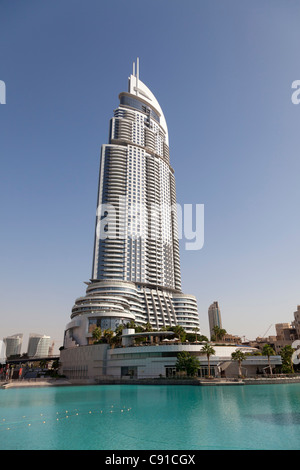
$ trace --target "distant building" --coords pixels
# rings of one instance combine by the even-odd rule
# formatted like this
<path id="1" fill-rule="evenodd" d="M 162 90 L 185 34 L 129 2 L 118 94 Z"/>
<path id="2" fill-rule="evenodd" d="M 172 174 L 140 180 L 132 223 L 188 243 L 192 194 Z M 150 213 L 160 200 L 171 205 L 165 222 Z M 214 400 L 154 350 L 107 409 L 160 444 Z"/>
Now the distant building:
<path id="1" fill-rule="evenodd" d="M 275 351 L 278 355 L 285 346 L 290 345 L 297 339 L 296 329 L 289 323 L 281 323 L 275 325 L 276 333 Z"/>
<path id="2" fill-rule="evenodd" d="M 222 342 L 230 344 L 241 344 L 242 342 L 242 341 L 241 337 L 234 335 L 226 333 L 223 337 L 222 340 Z"/>
<path id="3" fill-rule="evenodd" d="M 300 306 L 298 306 L 297 312 L 294 312 L 295 321 L 291 323 L 281 323 L 275 324 L 276 336 L 274 335 L 266 337 L 257 337 L 255 341 L 250 341 L 248 344 L 261 350 L 263 349 L 264 345 L 268 344 L 273 348 L 276 354 L 280 354 L 282 349 L 286 346 L 291 346 L 295 340 L 300 339 Z"/>
<path id="4" fill-rule="evenodd" d="M 44 335 L 34 334 L 31 333 L 29 337 L 27 353 L 29 357 L 47 357 L 49 354 L 49 350 L 51 346 L 51 337 L 49 336 Z"/>
<path id="5" fill-rule="evenodd" d="M 10 336 L 3 339 L 6 348 L 6 352 L 5 354 L 7 358 L 12 357 L 10 356 L 20 355 L 21 353 L 22 344 L 23 340 L 23 334 L 17 334 Z"/>
<path id="6" fill-rule="evenodd" d="M 1 369 L 1 363 L 2 365 L 5 361 L 6 363 L 5 345 L 3 340 L 0 340 L 0 371 Z"/>
<path id="7" fill-rule="evenodd" d="M 214 332 L 214 327 L 217 326 L 221 329 L 222 329 L 222 325 L 221 314 L 219 306 L 217 300 L 210 305 L 210 306 L 208 310 L 209 326 L 210 330 L 210 334 L 211 338 L 215 333 Z"/>
<path id="8" fill-rule="evenodd" d="M 294 320 L 293 324 L 295 328 L 297 336 L 297 339 L 300 339 L 300 305 L 297 306 L 297 310 L 298 311 L 294 312 Z"/>
<path id="9" fill-rule="evenodd" d="M 53 356 L 54 354 L 54 348 L 55 344 L 53 341 L 49 349 L 49 356 Z"/>

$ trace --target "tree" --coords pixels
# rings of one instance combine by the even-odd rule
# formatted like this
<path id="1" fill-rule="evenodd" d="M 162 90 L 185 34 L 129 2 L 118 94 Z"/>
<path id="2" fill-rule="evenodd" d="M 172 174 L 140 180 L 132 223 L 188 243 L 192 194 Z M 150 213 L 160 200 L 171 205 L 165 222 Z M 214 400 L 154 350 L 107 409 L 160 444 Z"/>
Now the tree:
<path id="1" fill-rule="evenodd" d="M 135 331 L 136 333 L 140 332 L 144 332 L 145 331 L 143 326 L 139 325 L 135 325 Z"/>
<path id="2" fill-rule="evenodd" d="M 145 331 L 148 332 L 152 332 L 153 330 L 152 326 L 150 322 L 147 322 L 144 326 Z"/>
<path id="3" fill-rule="evenodd" d="M 222 329 L 218 326 L 214 326 L 213 328 L 215 341 L 221 341 L 224 337 L 226 333 L 227 333 L 225 329 Z"/>
<path id="4" fill-rule="evenodd" d="M 122 336 L 117 334 L 113 336 L 110 341 L 110 345 L 114 347 L 115 346 L 120 346 L 122 343 Z"/>
<path id="5" fill-rule="evenodd" d="M 220 340 L 224 340 L 224 336 L 228 333 L 227 332 L 225 329 L 220 329 Z"/>
<path id="6" fill-rule="evenodd" d="M 243 376 L 242 375 L 242 371 L 241 366 L 243 360 L 245 360 L 246 356 L 241 350 L 235 350 L 237 351 L 233 352 L 231 356 L 233 360 L 238 362 L 239 364 L 239 377 Z"/>
<path id="7" fill-rule="evenodd" d="M 55 359 L 57 360 L 54 360 L 52 364 L 52 368 L 53 370 L 57 370 L 59 368 L 60 362 L 59 364 L 59 359 Z"/>
<path id="8" fill-rule="evenodd" d="M 57 359 L 53 361 L 51 369 L 48 373 L 51 377 L 57 377 L 58 375 L 58 370 L 60 366 L 60 363 L 58 359 Z"/>
<path id="9" fill-rule="evenodd" d="M 257 350 L 253 352 L 249 355 L 256 356 L 261 356 L 262 354 L 262 352 L 258 350 Z"/>
<path id="10" fill-rule="evenodd" d="M 126 328 L 130 329 L 134 329 L 136 333 L 137 332 L 143 332 L 144 330 L 144 328 L 142 326 L 138 325 L 137 326 L 133 320 L 132 320 L 126 324 Z"/>
<path id="11" fill-rule="evenodd" d="M 202 348 L 200 352 L 201 353 L 206 355 L 208 360 L 208 377 L 211 377 L 210 364 L 210 356 L 215 354 L 215 349 L 209 344 L 211 343 L 206 343 Z"/>
<path id="12" fill-rule="evenodd" d="M 195 327 L 193 330 L 196 336 L 196 344 L 198 342 L 197 339 L 197 333 L 200 331 L 198 327 Z"/>
<path id="13" fill-rule="evenodd" d="M 198 339 L 199 339 L 200 342 L 209 342 L 208 338 L 204 335 L 200 335 Z"/>
<path id="14" fill-rule="evenodd" d="M 112 339 L 114 335 L 114 333 L 110 328 L 105 330 L 104 329 L 103 335 L 104 341 L 109 344 L 113 343 L 112 342 Z"/>
<path id="15" fill-rule="evenodd" d="M 263 355 L 268 357 L 268 362 L 271 376 L 273 374 L 271 365 L 270 360 L 270 356 L 276 355 L 275 354 L 275 352 L 273 348 L 269 344 L 265 344 L 262 351 Z"/>
<path id="16" fill-rule="evenodd" d="M 280 354 L 282 358 L 282 371 L 285 373 L 294 373 L 292 358 L 294 351 L 294 350 L 291 345 L 287 345 L 283 347 Z"/>
<path id="17" fill-rule="evenodd" d="M 100 327 L 95 327 L 92 332 L 92 338 L 94 339 L 94 343 L 95 343 L 101 339 L 102 335 L 102 331 Z"/>
<path id="18" fill-rule="evenodd" d="M 45 369 L 48 363 L 49 362 L 45 359 L 42 359 L 40 362 L 40 367 L 43 369 Z"/>
<path id="19" fill-rule="evenodd" d="M 168 329 L 169 331 L 173 331 L 175 335 L 179 338 L 181 342 L 184 342 L 186 338 L 186 333 L 183 327 L 179 325 L 175 325 L 177 326 L 169 327 Z"/>
<path id="20" fill-rule="evenodd" d="M 126 327 L 121 323 L 120 323 L 115 330 L 116 336 L 122 336 L 123 330 Z"/>
<path id="21" fill-rule="evenodd" d="M 190 354 L 190 353 L 186 351 L 181 351 L 177 356 L 176 369 L 180 371 L 186 371 L 187 375 L 193 377 L 195 376 L 200 366 L 200 363 L 198 359 Z"/>

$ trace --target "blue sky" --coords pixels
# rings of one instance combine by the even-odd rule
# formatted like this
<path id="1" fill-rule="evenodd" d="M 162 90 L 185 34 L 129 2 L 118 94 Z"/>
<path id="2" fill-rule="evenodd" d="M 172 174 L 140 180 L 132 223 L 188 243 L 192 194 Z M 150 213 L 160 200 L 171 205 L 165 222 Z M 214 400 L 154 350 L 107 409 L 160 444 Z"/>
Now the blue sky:
<path id="1" fill-rule="evenodd" d="M 252 339 L 264 333 L 271 324 L 291 321 L 300 299 L 299 282 L 300 249 L 299 188 L 300 159 L 299 153 L 300 107 L 291 103 L 292 81 L 299 79 L 300 5 L 298 1 L 184 0 L 128 0 L 62 0 L 58 1 L 40 0 L 16 1 L 0 0 L 0 79 L 6 83 L 6 105 L 0 105 L 0 147 L 1 165 L 0 180 L 1 236 L 0 305 L 1 324 L 0 338 L 19 332 L 24 332 L 25 351 L 29 332 L 49 334 L 60 347 L 74 300 L 85 293 L 85 282 L 91 276 L 100 146 L 107 142 L 109 120 L 118 104 L 118 93 L 127 90 L 127 79 L 136 57 L 140 57 L 140 77 L 157 97 L 163 109 L 169 128 L 171 162 L 175 171 L 178 203 L 205 204 L 205 243 L 201 251 L 186 251 L 181 242 L 181 267 L 184 292 L 197 295 L 202 333 L 208 334 L 207 309 L 214 300 L 219 301 L 224 327 L 228 332 Z M 267 334 L 276 332 L 273 326 Z"/>

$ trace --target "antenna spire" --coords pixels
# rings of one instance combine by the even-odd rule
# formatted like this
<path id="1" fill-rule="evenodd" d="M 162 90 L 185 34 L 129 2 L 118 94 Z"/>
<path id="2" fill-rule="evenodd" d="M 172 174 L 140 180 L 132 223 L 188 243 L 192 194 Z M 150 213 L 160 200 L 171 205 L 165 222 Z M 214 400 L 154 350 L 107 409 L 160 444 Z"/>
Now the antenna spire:
<path id="1" fill-rule="evenodd" d="M 139 57 L 137 57 L 137 66 L 136 81 L 136 93 L 138 96 L 138 92 L 139 78 Z"/>
<path id="2" fill-rule="evenodd" d="M 138 95 L 138 91 L 139 77 L 139 58 L 138 56 L 136 62 L 137 63 L 133 62 L 133 70 L 132 74 L 135 78 L 136 76 L 136 85 L 135 89 L 136 91 L 136 95 Z"/>

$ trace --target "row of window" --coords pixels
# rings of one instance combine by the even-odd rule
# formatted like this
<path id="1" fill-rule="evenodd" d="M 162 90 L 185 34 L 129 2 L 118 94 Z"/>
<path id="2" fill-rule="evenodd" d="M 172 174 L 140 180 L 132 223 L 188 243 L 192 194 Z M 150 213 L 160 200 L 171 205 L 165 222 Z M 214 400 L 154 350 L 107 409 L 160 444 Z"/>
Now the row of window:
<path id="1" fill-rule="evenodd" d="M 120 104 L 126 105 L 143 112 L 149 114 L 151 118 L 155 119 L 158 122 L 160 122 L 160 119 L 153 109 L 145 105 L 140 101 L 137 99 L 124 95 L 120 97 Z"/>

